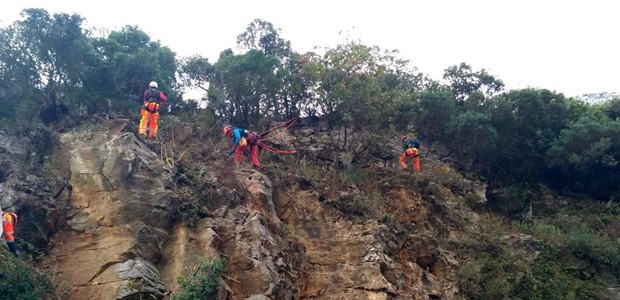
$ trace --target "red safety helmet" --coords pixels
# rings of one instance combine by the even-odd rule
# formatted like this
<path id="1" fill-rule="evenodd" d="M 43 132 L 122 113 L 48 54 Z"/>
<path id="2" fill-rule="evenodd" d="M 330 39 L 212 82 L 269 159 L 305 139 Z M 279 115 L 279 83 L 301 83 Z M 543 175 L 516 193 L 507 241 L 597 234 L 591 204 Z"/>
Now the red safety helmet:
<path id="1" fill-rule="evenodd" d="M 228 136 L 232 134 L 232 130 L 233 130 L 232 126 L 228 125 L 224 126 L 224 127 L 222 132 L 224 136 Z"/>
<path id="2" fill-rule="evenodd" d="M 404 135 L 400 137 L 400 140 L 401 142 L 405 140 L 406 138 L 407 140 L 407 136 L 405 135 Z"/>

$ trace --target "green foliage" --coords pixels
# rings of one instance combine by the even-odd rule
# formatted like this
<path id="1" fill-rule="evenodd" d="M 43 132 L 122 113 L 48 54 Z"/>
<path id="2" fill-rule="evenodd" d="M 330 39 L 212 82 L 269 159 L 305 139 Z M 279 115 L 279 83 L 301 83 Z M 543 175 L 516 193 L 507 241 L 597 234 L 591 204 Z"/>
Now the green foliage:
<path id="1" fill-rule="evenodd" d="M 618 185 L 620 165 L 617 163 L 620 159 L 620 122 L 609 119 L 607 116 L 599 114 L 588 114 L 573 122 L 566 129 L 562 130 L 560 134 L 553 142 L 547 152 L 547 156 L 550 167 L 558 171 L 563 184 L 578 192 L 585 192 L 601 199 L 607 199 L 620 196 L 620 185 Z"/>
<path id="2" fill-rule="evenodd" d="M 214 194 L 214 188 L 213 183 L 207 180 L 206 176 L 206 170 L 202 167 L 198 167 L 200 168 L 185 170 L 180 179 L 184 184 L 181 188 L 182 194 L 185 196 L 179 206 L 177 212 L 180 219 L 186 222 L 186 225 L 191 228 L 194 228 L 199 220 L 203 218 L 207 215 L 206 200 L 212 198 Z"/>
<path id="3" fill-rule="evenodd" d="M 345 181 L 349 183 L 350 184 L 359 184 L 363 178 L 364 176 L 357 167 L 350 167 L 345 170 Z"/>
<path id="4" fill-rule="evenodd" d="M 194 55 L 189 57 L 182 59 L 179 65 L 179 79 L 184 87 L 189 88 L 197 88 L 206 92 L 208 89 L 208 85 L 210 80 L 210 76 L 214 73 L 213 65 L 209 62 L 207 58 L 198 55 Z"/>
<path id="5" fill-rule="evenodd" d="M 172 297 L 176 300 L 214 299 L 217 299 L 221 279 L 224 269 L 224 263 L 220 258 L 207 261 L 201 261 L 196 271 L 188 278 L 184 277 L 180 277 L 177 279 L 181 289 Z"/>
<path id="6" fill-rule="evenodd" d="M 387 224 L 392 224 L 394 221 L 394 215 L 390 213 L 386 213 L 381 220 L 382 223 Z"/>
<path id="7" fill-rule="evenodd" d="M 282 83 L 274 72 L 280 62 L 273 56 L 269 56 L 258 50 L 251 50 L 241 55 L 231 55 L 223 57 L 214 65 L 215 73 L 210 82 L 209 95 L 209 102 L 219 116 L 238 126 L 249 128 L 256 124 L 264 116 L 272 115 L 275 108 L 274 102 L 268 102 L 273 100 Z"/>
<path id="8" fill-rule="evenodd" d="M 330 137 L 333 145 L 356 155 L 366 150 L 371 143 L 380 141 L 384 143 L 386 129 L 393 128 L 396 109 L 409 98 L 406 92 L 412 89 L 405 83 L 408 78 L 407 61 L 397 58 L 394 51 L 383 51 L 378 47 L 367 46 L 355 41 L 348 41 L 332 49 L 328 49 L 322 57 L 315 56 L 303 66 L 304 79 L 307 85 L 313 87 L 311 91 L 315 98 L 317 110 L 324 114 L 330 129 Z"/>
<path id="9" fill-rule="evenodd" d="M 53 291 L 52 285 L 48 278 L 40 271 L 33 268 L 21 262 L 19 259 L 15 258 L 5 250 L 1 249 L 0 252 L 0 294 L 3 299 L 15 299 L 32 300 L 47 299 Z"/>
<path id="10" fill-rule="evenodd" d="M 620 276 L 620 250 L 617 242 L 611 242 L 610 240 L 595 234 L 577 232 L 569 234 L 570 240 L 570 246 L 573 252 L 577 257 L 586 259 L 594 265 L 602 266 L 612 270 L 615 276 Z"/>
<path id="11" fill-rule="evenodd" d="M 470 161 L 475 164 L 482 162 L 489 161 L 493 156 L 496 149 L 498 136 L 497 131 L 491 124 L 489 118 L 481 113 L 473 111 L 467 111 L 453 117 L 448 123 L 445 130 L 446 143 L 453 151 L 454 157 L 462 161 Z"/>
<path id="12" fill-rule="evenodd" d="M 443 78 L 449 81 L 450 87 L 454 96 L 461 100 L 468 98 L 473 93 L 477 91 L 482 92 L 488 96 L 494 95 L 502 90 L 505 84 L 500 80 L 489 74 L 483 69 L 479 71 L 474 71 L 473 68 L 465 63 L 462 63 L 458 66 L 452 66 L 446 69 L 444 72 Z"/>
<path id="13" fill-rule="evenodd" d="M 281 58 L 288 57 L 291 51 L 290 41 L 283 39 L 280 35 L 280 30 L 275 28 L 272 23 L 260 19 L 256 19 L 251 22 L 243 33 L 237 36 L 237 41 L 238 45 L 246 49 L 250 49 L 261 50 L 265 55 Z"/>
<path id="14" fill-rule="evenodd" d="M 10 116 L 18 120 L 37 120 L 40 113 L 44 122 L 49 123 L 56 121 L 70 110 L 80 114 L 119 112 L 134 111 L 138 106 L 137 102 L 150 80 L 157 80 L 173 102 L 176 97 L 176 60 L 172 51 L 156 42 L 151 42 L 149 36 L 137 28 L 128 26 L 119 31 L 114 31 L 105 38 L 93 38 L 82 26 L 83 18 L 75 14 L 71 15 L 62 13 L 51 15 L 43 9 L 25 9 L 22 13 L 23 19 L 0 31 L 0 66 L 7 66 L 0 69 L 0 87 L 3 91 L 0 95 L 0 103 L 5 103 L 4 107 L 11 107 L 4 116 Z"/>
<path id="15" fill-rule="evenodd" d="M 91 93 L 101 98 L 88 98 L 93 103 L 89 108 L 90 112 L 101 111 L 100 101 L 104 99 L 111 99 L 112 103 L 111 108 L 117 111 L 126 111 L 133 108 L 137 109 L 142 99 L 142 94 L 152 80 L 157 81 L 160 89 L 164 91 L 172 105 L 177 97 L 175 73 L 177 69 L 175 54 L 167 47 L 163 46 L 158 42 L 151 41 L 149 36 L 137 27 L 133 26 L 125 26 L 119 31 L 111 31 L 107 37 L 92 38 L 91 43 L 96 53 L 92 59 L 93 69 L 87 75 L 85 82 L 90 88 Z"/>
<path id="16" fill-rule="evenodd" d="M 555 247 L 566 246 L 568 243 L 568 237 L 566 233 L 560 228 L 554 225 L 541 222 L 530 222 L 521 224 L 521 229 L 525 232 L 532 235 L 537 239 L 543 241 L 550 246 Z"/>
<path id="17" fill-rule="evenodd" d="M 575 116 L 581 114 L 581 107 L 572 104 L 563 95 L 550 92 L 546 90 L 528 89 L 510 91 L 490 100 L 486 112 L 490 119 L 491 124 L 496 130 L 498 135 L 497 144 L 497 150 L 487 163 L 490 167 L 487 174 L 489 178 L 504 180 L 514 180 L 524 182 L 537 182 L 544 181 L 547 177 L 546 168 L 547 164 L 545 153 L 549 148 L 551 143 Z"/>
<path id="18" fill-rule="evenodd" d="M 616 97 L 616 98 L 610 100 L 605 103 L 604 102 L 601 106 L 603 113 L 613 120 L 619 121 L 620 115 L 620 98 Z"/>
<path id="19" fill-rule="evenodd" d="M 528 252 L 520 252 L 495 240 L 493 245 L 479 256 L 466 262 L 460 269 L 461 286 L 466 296 L 470 299 L 584 299 L 609 299 L 603 284 L 594 280 L 582 280 L 578 274 L 571 273 L 558 263 L 557 252 L 545 247 L 540 249 L 540 254 L 533 260 Z"/>
<path id="20" fill-rule="evenodd" d="M 532 191 L 525 185 L 514 184 L 516 185 L 511 185 L 489 194 L 488 197 L 488 205 L 494 210 L 510 218 L 519 220 L 524 219 L 531 207 L 533 196 Z"/>
<path id="21" fill-rule="evenodd" d="M 448 140 L 446 139 L 442 139 L 447 125 L 456 112 L 457 104 L 455 97 L 451 93 L 444 91 L 425 91 L 420 94 L 417 100 L 416 127 L 417 127 L 420 138 L 426 140 Z"/>

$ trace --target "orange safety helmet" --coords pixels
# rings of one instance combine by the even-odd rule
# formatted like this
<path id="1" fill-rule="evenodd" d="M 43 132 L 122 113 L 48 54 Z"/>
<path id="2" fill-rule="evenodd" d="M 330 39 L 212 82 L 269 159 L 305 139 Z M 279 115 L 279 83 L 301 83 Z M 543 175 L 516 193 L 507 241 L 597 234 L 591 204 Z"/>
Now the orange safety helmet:
<path id="1" fill-rule="evenodd" d="M 232 134 L 232 130 L 233 130 L 232 126 L 228 125 L 226 125 L 225 127 L 224 125 L 223 132 L 222 130 L 224 136 L 228 136 Z"/>
<path id="2" fill-rule="evenodd" d="M 405 135 L 404 135 L 400 137 L 400 140 L 401 142 L 405 140 L 406 138 L 407 140 L 407 136 Z"/>

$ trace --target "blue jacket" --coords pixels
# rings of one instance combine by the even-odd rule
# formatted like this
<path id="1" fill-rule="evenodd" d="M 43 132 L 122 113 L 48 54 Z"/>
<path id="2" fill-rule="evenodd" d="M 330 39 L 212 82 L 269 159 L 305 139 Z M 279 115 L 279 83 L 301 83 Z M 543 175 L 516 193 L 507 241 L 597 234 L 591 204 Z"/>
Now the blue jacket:
<path id="1" fill-rule="evenodd" d="M 241 139 L 244 136 L 245 130 L 241 128 L 238 128 L 234 127 L 232 133 L 233 137 L 233 141 L 231 151 L 230 149 L 229 154 L 232 154 L 235 150 L 237 146 L 238 146 Z"/>
<path id="2" fill-rule="evenodd" d="M 233 131 L 233 147 L 234 147 L 238 146 L 241 139 L 244 135 L 244 129 L 240 128 L 234 128 Z"/>

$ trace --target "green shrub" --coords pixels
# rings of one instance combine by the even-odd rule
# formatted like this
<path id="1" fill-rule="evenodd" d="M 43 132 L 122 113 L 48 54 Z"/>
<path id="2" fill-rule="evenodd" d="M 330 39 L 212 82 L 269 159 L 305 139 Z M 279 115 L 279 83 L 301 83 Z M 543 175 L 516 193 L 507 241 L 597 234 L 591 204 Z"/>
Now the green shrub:
<path id="1" fill-rule="evenodd" d="M 466 262 L 459 271 L 460 283 L 462 289 L 468 299 L 525 299 L 529 300 L 540 299 L 610 299 L 603 283 L 594 279 L 586 280 L 579 278 L 580 274 L 574 274 L 558 263 L 558 251 L 551 247 L 543 247 L 535 260 L 531 261 L 528 252 L 521 252 L 495 241 L 481 255 Z"/>
<path id="2" fill-rule="evenodd" d="M 43 273 L 23 263 L 18 259 L 14 257 L 6 251 L 0 249 L 0 298 L 5 299 L 37 300 L 50 298 L 53 288 L 51 283 Z"/>
<path id="3" fill-rule="evenodd" d="M 209 261 L 202 261 L 199 266 L 199 267 L 189 278 L 181 277 L 177 279 L 180 285 L 180 289 L 173 299 L 178 300 L 212 299 L 217 299 L 221 277 L 224 269 L 224 262 L 220 259 L 214 259 Z"/>
<path id="4" fill-rule="evenodd" d="M 487 196 L 488 201 L 488 205 L 492 210 L 512 219 L 517 220 L 524 220 L 531 207 L 533 195 L 531 191 L 527 186 L 515 184 L 504 188 L 495 189 L 490 191 Z"/>
<path id="5" fill-rule="evenodd" d="M 360 183 L 364 178 L 364 174 L 361 172 L 359 168 L 355 167 L 350 167 L 345 170 L 344 171 L 344 181 L 350 184 L 354 184 L 356 185 Z"/>
<path id="6" fill-rule="evenodd" d="M 608 267 L 616 276 L 620 276 L 620 251 L 617 244 L 604 237 L 595 234 L 581 233 L 570 233 L 570 246 L 573 254 L 579 258 L 586 259 L 591 263 L 599 267 Z"/>
<path id="7" fill-rule="evenodd" d="M 541 222 L 529 222 L 527 223 L 520 223 L 519 226 L 524 232 L 530 234 L 539 240 L 547 244 L 555 246 L 560 246 L 562 247 L 568 245 L 568 238 L 567 234 L 562 231 L 562 229 L 554 225 Z"/>

